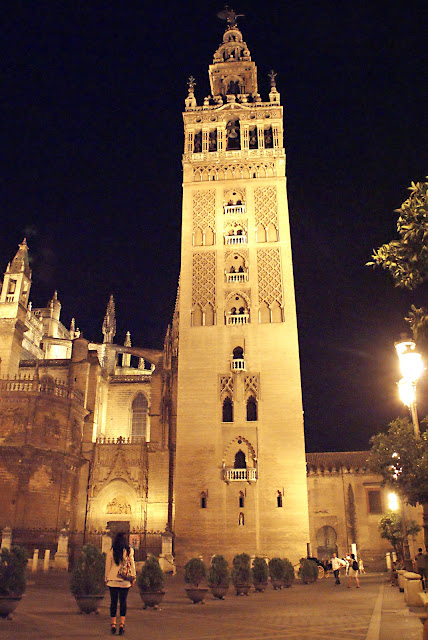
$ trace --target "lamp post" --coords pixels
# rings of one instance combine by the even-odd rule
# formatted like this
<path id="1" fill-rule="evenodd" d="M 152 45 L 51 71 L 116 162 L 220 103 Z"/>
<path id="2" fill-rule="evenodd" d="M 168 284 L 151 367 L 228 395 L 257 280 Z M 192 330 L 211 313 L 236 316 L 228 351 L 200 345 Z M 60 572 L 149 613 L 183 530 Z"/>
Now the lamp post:
<path id="1" fill-rule="evenodd" d="M 398 384 L 399 394 L 402 401 L 410 409 L 415 436 L 419 438 L 420 434 L 416 400 L 416 385 L 423 372 L 424 368 L 421 354 L 416 351 L 416 343 L 411 339 L 405 338 L 395 343 L 395 347 L 399 360 L 402 377 Z"/>
<path id="2" fill-rule="evenodd" d="M 397 384 L 401 401 L 410 409 L 415 438 L 420 439 L 420 432 L 416 401 L 416 385 L 423 372 L 424 368 L 421 354 L 416 351 L 416 344 L 411 338 L 404 338 L 394 344 L 399 361 L 402 377 Z M 404 501 L 402 501 L 403 550 L 405 569 L 412 570 L 411 564 L 409 544 L 407 530 Z M 424 525 L 425 523 L 425 513 L 424 515 Z"/>

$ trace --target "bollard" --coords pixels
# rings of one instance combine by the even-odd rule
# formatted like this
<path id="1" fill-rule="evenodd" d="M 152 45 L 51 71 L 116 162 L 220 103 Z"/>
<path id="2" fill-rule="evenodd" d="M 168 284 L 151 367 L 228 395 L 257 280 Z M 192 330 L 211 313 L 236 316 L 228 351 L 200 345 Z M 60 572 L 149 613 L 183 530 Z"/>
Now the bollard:
<path id="1" fill-rule="evenodd" d="M 45 551 L 43 567 L 43 571 L 46 572 L 49 570 L 50 556 L 50 549 L 46 549 Z"/>
<path id="2" fill-rule="evenodd" d="M 12 530 L 10 527 L 7 526 L 2 529 L 2 535 L 1 548 L 6 548 L 4 549 L 10 550 L 11 549 L 12 541 Z"/>
<path id="3" fill-rule="evenodd" d="M 391 559 L 391 555 L 390 552 L 388 552 L 385 554 L 386 562 L 386 567 L 388 571 L 390 571 L 392 567 Z"/>
<path id="4" fill-rule="evenodd" d="M 37 549 L 35 549 L 33 554 L 32 567 L 32 573 L 37 573 L 38 561 L 39 550 Z"/>

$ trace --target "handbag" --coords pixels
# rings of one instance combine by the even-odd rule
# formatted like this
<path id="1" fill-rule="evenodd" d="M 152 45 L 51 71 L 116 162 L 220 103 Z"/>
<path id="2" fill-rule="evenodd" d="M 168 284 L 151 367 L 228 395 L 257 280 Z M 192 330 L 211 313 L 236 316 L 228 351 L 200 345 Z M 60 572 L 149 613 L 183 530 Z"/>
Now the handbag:
<path id="1" fill-rule="evenodd" d="M 136 577 L 133 571 L 131 559 L 131 556 L 125 553 L 119 565 L 118 573 L 117 575 L 118 579 L 126 580 L 132 582 Z"/>

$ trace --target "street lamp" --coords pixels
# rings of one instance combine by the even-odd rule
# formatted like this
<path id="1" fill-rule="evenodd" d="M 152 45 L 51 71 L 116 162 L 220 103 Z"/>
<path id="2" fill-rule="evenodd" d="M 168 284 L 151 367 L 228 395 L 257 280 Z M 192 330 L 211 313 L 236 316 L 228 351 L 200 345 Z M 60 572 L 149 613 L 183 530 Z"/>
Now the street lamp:
<path id="1" fill-rule="evenodd" d="M 403 403 L 410 408 L 415 436 L 419 438 L 420 434 L 419 425 L 416 402 L 416 385 L 424 370 L 424 367 L 421 354 L 416 351 L 416 343 L 411 339 L 405 338 L 395 343 L 395 347 L 399 360 L 402 377 L 398 384 L 400 397 Z"/>

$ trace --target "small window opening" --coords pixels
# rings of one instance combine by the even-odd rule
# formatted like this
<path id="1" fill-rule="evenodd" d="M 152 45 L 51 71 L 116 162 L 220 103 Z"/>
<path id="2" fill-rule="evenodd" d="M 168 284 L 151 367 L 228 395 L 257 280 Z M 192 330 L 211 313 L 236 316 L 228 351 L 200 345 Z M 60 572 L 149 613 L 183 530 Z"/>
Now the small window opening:
<path id="1" fill-rule="evenodd" d="M 222 415 L 222 421 L 225 422 L 233 422 L 233 402 L 231 398 L 227 397 L 226 397 L 223 402 Z"/>
<path id="2" fill-rule="evenodd" d="M 202 492 L 200 498 L 200 502 L 202 510 L 207 508 L 207 496 L 206 492 Z"/>
<path id="3" fill-rule="evenodd" d="M 247 408 L 246 406 L 247 414 L 247 421 L 257 421 L 257 402 L 254 396 L 250 396 L 247 401 Z"/>
<path id="4" fill-rule="evenodd" d="M 283 497 L 281 491 L 278 490 L 277 495 L 277 507 L 283 507 Z"/>
<path id="5" fill-rule="evenodd" d="M 239 513 L 238 525 L 240 526 L 244 526 L 244 513 L 242 512 Z"/>
<path id="6" fill-rule="evenodd" d="M 245 497 L 243 492 L 240 492 L 239 495 L 239 508 L 244 508 L 244 499 Z"/>

